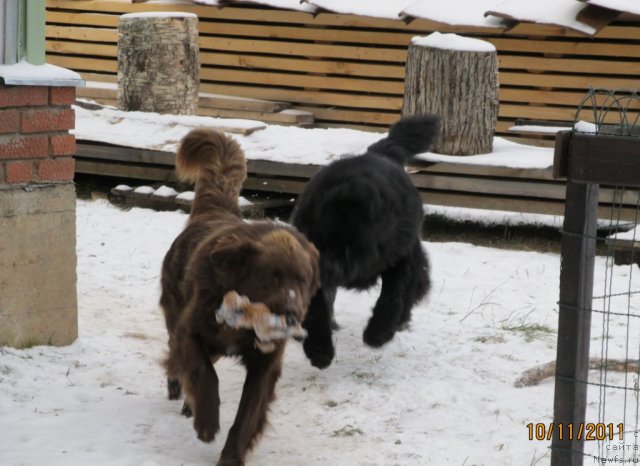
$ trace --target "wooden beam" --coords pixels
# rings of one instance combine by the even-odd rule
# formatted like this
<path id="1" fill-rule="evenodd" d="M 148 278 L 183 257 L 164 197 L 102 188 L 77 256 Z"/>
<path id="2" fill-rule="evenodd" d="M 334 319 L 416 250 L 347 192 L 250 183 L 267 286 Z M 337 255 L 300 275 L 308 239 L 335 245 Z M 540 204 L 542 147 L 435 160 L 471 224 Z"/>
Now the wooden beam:
<path id="1" fill-rule="evenodd" d="M 560 294 L 556 373 L 554 403 L 554 425 L 573 426 L 574 432 L 578 432 L 585 422 L 589 360 L 589 351 L 597 220 L 598 196 L 598 186 L 593 184 L 580 184 L 569 182 L 567 186 L 567 193 L 561 250 Z M 559 428 L 553 431 L 551 466 L 582 466 L 584 445 L 583 440 L 559 435 Z"/>
<path id="2" fill-rule="evenodd" d="M 640 187 L 640 179 L 638 175 L 640 171 L 640 158 L 638 154 L 640 147 L 640 139 L 636 137 L 627 137 L 574 133 L 569 146 L 568 179 L 575 182 L 605 184 L 617 186 Z"/>

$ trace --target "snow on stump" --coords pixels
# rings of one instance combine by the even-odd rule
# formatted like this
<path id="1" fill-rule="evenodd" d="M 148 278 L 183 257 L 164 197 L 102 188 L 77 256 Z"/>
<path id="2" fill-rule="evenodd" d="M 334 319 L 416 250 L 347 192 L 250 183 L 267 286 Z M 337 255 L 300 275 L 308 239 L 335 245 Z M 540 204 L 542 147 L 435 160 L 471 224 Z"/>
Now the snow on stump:
<path id="1" fill-rule="evenodd" d="M 421 113 L 436 113 L 442 117 L 442 132 L 432 151 L 440 154 L 457 155 L 471 155 L 491 152 L 498 110 L 498 69 L 496 48 L 491 44 L 481 40 L 461 37 L 455 34 L 441 34 L 436 32 L 426 37 L 414 37 L 409 46 L 406 71 L 404 100 L 402 112 L 403 116 Z"/>
<path id="2" fill-rule="evenodd" d="M 118 53 L 118 101 L 121 109 L 129 111 L 142 111 L 175 114 L 196 114 L 198 107 L 199 76 L 198 19 L 196 14 L 173 12 L 167 13 L 136 13 L 121 15 L 118 27 L 119 42 Z"/>

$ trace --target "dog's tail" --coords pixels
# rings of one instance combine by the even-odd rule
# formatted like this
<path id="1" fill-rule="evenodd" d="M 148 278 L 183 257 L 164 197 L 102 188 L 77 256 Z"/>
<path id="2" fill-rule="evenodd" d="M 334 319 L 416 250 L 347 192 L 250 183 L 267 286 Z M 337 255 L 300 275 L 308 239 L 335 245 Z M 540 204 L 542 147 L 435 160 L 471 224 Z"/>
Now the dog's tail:
<path id="1" fill-rule="evenodd" d="M 213 205 L 228 208 L 237 208 L 237 200 L 247 173 L 245 156 L 239 144 L 233 139 L 220 131 L 204 128 L 191 130 L 182 140 L 176 156 L 176 170 L 180 179 L 186 182 L 196 183 L 196 197 L 190 214 L 194 216 L 199 209 L 205 210 Z M 205 202 L 208 198 L 212 202 Z"/>
<path id="2" fill-rule="evenodd" d="M 390 129 L 387 137 L 371 145 L 368 149 L 368 151 L 380 154 L 397 162 L 403 166 L 409 157 L 427 151 L 435 141 L 440 132 L 440 117 L 434 114 L 426 114 L 424 115 L 416 115 L 404 118 L 395 123 Z"/>

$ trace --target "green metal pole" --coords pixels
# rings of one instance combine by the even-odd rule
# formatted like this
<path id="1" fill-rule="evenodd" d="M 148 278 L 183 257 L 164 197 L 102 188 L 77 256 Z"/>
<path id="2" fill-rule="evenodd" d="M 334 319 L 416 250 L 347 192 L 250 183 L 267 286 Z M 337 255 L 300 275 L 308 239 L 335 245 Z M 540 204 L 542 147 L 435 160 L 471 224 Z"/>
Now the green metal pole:
<path id="1" fill-rule="evenodd" d="M 40 65 L 45 64 L 45 26 L 46 22 L 45 15 L 45 0 L 28 0 L 23 2 L 26 4 L 26 22 L 25 20 L 26 29 L 24 37 L 26 37 L 26 57 L 28 62 L 34 65 Z"/>

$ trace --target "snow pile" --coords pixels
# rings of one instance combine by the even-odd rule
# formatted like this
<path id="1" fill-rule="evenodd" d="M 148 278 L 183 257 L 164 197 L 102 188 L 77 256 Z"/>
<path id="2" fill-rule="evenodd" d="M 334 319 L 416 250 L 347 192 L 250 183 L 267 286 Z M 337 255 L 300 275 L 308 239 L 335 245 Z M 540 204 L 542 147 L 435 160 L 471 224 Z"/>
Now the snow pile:
<path id="1" fill-rule="evenodd" d="M 427 36 L 416 36 L 411 39 L 411 44 L 416 46 L 429 47 L 447 50 L 478 52 L 496 52 L 495 46 L 489 42 L 478 39 L 465 37 L 455 34 L 444 34 L 435 32 Z"/>
<path id="2" fill-rule="evenodd" d="M 0 76 L 4 81 L 5 84 L 21 84 L 69 86 L 84 86 L 84 81 L 78 73 L 58 66 L 49 64 L 37 65 L 31 64 L 24 60 L 18 63 L 9 65 L 0 65 Z"/>
<path id="3" fill-rule="evenodd" d="M 359 0 L 301 0 L 322 9 L 341 14 L 353 14 L 379 18 L 394 19 L 398 19 L 400 12 L 404 8 L 410 5 L 415 0 L 369 0 L 365 1 Z"/>
<path id="4" fill-rule="evenodd" d="M 640 3 L 627 0 L 583 0 L 587 2 L 586 3 L 603 7 L 623 12 L 632 13 L 630 14 L 640 15 Z"/>
<path id="5" fill-rule="evenodd" d="M 520 168 L 545 169 L 553 166 L 553 148 L 548 148 L 519 144 L 502 138 L 494 137 L 493 152 L 489 154 L 485 154 L 468 156 L 455 156 L 427 153 L 416 156 L 417 159 L 429 162 L 442 162 L 467 165 L 482 165 L 499 167 Z"/>
<path id="6" fill-rule="evenodd" d="M 176 190 L 171 187 L 165 186 L 161 186 L 153 192 L 153 195 L 156 196 L 169 198 L 170 197 L 175 197 L 179 194 Z"/>

